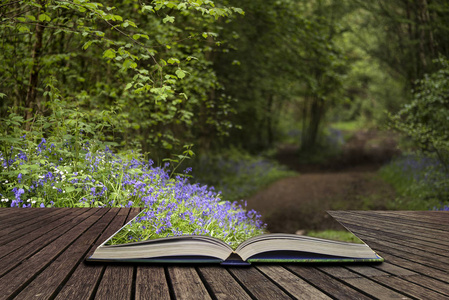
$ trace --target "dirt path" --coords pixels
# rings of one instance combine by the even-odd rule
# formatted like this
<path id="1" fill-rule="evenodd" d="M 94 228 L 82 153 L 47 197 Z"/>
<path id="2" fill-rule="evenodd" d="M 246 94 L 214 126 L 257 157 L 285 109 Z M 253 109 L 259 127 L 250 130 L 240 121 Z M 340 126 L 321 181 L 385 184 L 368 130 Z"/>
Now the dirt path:
<path id="1" fill-rule="evenodd" d="M 396 144 L 392 138 L 375 132 L 358 132 L 348 141 L 339 157 L 326 164 L 318 165 L 310 165 L 298 164 L 296 156 L 296 149 L 292 147 L 285 147 L 280 150 L 277 157 L 278 161 L 300 172 L 300 176 L 282 179 L 260 191 L 248 199 L 248 208 L 254 208 L 261 213 L 271 232 L 289 232 L 293 233 L 299 230 L 317 230 L 328 228 L 333 222 L 329 219 L 326 210 L 377 209 L 386 209 L 387 200 L 396 197 L 393 189 L 386 183 L 378 177 L 377 172 L 380 166 L 397 153 Z"/>

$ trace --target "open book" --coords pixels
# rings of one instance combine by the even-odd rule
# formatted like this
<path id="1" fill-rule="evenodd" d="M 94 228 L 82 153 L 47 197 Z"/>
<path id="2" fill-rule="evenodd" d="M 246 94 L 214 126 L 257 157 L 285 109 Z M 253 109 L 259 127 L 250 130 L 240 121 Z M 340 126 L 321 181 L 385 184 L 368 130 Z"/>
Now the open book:
<path id="1" fill-rule="evenodd" d="M 112 245 L 106 245 L 112 237 L 107 240 L 96 249 L 92 256 L 86 259 L 89 261 L 120 262 L 180 263 L 217 263 L 233 265 L 242 265 L 257 262 L 382 262 L 383 258 L 379 256 L 364 243 L 353 243 L 330 240 L 294 234 L 266 234 L 253 237 L 243 242 L 234 250 L 227 244 L 219 239 L 208 236 L 196 235 L 188 235 L 169 237 L 124 244 Z"/>

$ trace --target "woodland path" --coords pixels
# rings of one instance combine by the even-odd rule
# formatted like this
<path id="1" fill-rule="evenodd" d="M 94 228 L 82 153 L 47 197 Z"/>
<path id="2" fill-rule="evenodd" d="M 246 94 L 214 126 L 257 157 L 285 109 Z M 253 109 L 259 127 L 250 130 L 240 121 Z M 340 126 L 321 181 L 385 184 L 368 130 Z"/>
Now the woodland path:
<path id="1" fill-rule="evenodd" d="M 260 212 L 268 226 L 269 232 L 288 232 L 293 233 L 299 230 L 320 230 L 331 227 L 332 222 L 326 211 L 331 210 L 345 210 L 386 209 L 386 203 L 395 198 L 395 193 L 391 186 L 384 182 L 377 174 L 378 169 L 395 155 L 399 154 L 395 138 L 391 134 L 374 131 L 359 131 L 354 134 L 343 147 L 341 155 L 328 163 L 319 165 L 298 164 L 297 148 L 285 146 L 278 150 L 277 161 L 300 173 L 299 176 L 281 179 L 247 199 L 249 209 L 254 209 Z"/>

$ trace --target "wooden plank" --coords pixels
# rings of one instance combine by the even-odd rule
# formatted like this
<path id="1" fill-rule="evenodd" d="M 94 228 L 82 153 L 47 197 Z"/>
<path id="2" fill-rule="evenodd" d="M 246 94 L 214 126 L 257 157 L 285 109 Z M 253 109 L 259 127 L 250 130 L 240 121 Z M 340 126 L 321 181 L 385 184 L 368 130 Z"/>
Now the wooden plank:
<path id="1" fill-rule="evenodd" d="M 34 209 L 32 208 L 27 209 L 35 212 L 29 214 L 23 215 L 20 213 L 12 219 L 2 225 L 0 229 L 0 243 L 5 243 L 9 241 L 8 238 L 10 233 L 14 233 L 20 235 L 27 234 L 27 230 L 34 224 L 39 222 L 41 219 L 45 219 L 50 217 L 55 214 L 61 213 L 62 209 L 48 209 L 38 208 Z M 27 210 L 26 208 L 21 211 Z"/>
<path id="2" fill-rule="evenodd" d="M 107 265 L 106 267 L 97 291 L 95 295 L 96 299 L 116 299 L 129 299 L 135 295 L 131 295 L 133 284 L 133 277 L 136 270 L 134 266 L 130 265 Z M 140 209 L 136 208 L 132 208 L 131 210 L 127 211 L 119 211 L 119 214 L 127 214 L 125 222 L 126 223 L 136 216 Z"/>
<path id="3" fill-rule="evenodd" d="M 389 254 L 383 252 L 383 258 L 391 264 L 393 264 L 415 272 L 435 279 L 444 282 L 445 284 L 449 283 L 449 273 L 444 271 L 439 270 L 431 267 L 419 264 L 415 262 Z M 383 267 L 386 263 L 379 265 L 379 268 Z"/>
<path id="4" fill-rule="evenodd" d="M 252 299 L 239 284 L 230 274 L 226 268 L 219 266 L 208 266 L 206 267 L 199 267 L 198 270 L 200 276 L 203 280 L 216 299 Z"/>
<path id="5" fill-rule="evenodd" d="M 412 261 L 416 264 L 420 264 L 426 266 L 432 267 L 439 270 L 443 271 L 447 271 L 447 264 L 440 262 L 434 260 L 432 256 L 428 257 L 423 256 L 419 256 L 413 253 L 405 252 L 403 248 L 399 245 L 394 244 L 390 243 L 386 243 L 379 240 L 375 240 L 369 241 L 369 245 L 377 252 L 382 256 L 385 256 L 385 254 L 389 254 L 406 259 Z M 368 237 L 364 236 L 360 234 L 364 239 L 368 241 Z M 419 254 L 426 254 L 424 249 Z"/>
<path id="6" fill-rule="evenodd" d="M 404 237 L 409 237 L 415 240 L 415 239 L 425 241 L 434 244 L 435 247 L 439 246 L 449 247 L 449 239 L 446 239 L 445 232 L 449 231 L 449 226 L 443 230 L 439 229 L 438 230 L 432 229 L 426 229 L 418 227 L 413 227 L 409 225 L 403 224 L 396 222 L 389 222 L 382 220 L 375 220 L 368 218 L 354 215 L 349 217 L 339 217 L 338 220 L 347 224 L 355 225 L 360 227 L 364 227 L 366 230 L 375 232 L 375 230 L 393 234 L 398 234 Z"/>
<path id="7" fill-rule="evenodd" d="M 386 212 L 388 213 L 399 214 L 404 216 L 408 218 L 413 217 L 420 219 L 424 219 L 430 223 L 434 223 L 443 224 L 449 225 L 449 212 L 447 211 L 390 211 Z"/>
<path id="8" fill-rule="evenodd" d="M 23 288 L 34 278 L 35 274 L 37 274 L 49 264 L 77 238 L 101 216 L 107 211 L 105 210 L 92 208 L 81 216 L 88 215 L 93 211 L 94 213 L 86 218 L 82 218 L 78 219 L 79 224 L 74 224 L 74 227 L 67 232 L 62 236 L 58 238 L 48 245 L 0 278 L 0 289 L 4 293 L 0 294 L 0 299 L 6 299 L 8 296 L 17 294 Z"/>
<path id="9" fill-rule="evenodd" d="M 96 211 L 88 209 L 78 209 L 75 211 L 73 211 L 73 216 L 60 226 L 33 240 L 34 236 L 31 236 L 32 241 L 16 249 L 14 244 L 12 245 L 15 250 L 7 255 L 4 259 L 0 260 L 0 276 L 2 276 L 19 264 L 26 260 L 33 255 L 41 250 L 52 242 L 59 238 L 76 225 L 91 215 Z"/>
<path id="10" fill-rule="evenodd" d="M 18 298 L 27 299 L 47 299 L 52 297 L 56 294 L 58 287 L 62 285 L 70 275 L 78 263 L 82 261 L 91 244 L 98 238 L 102 231 L 106 228 L 117 213 L 116 211 L 111 211 L 107 208 L 103 208 L 107 213 L 102 216 L 86 231 L 79 237 L 59 256 L 48 266 L 27 286 L 18 294 Z"/>
<path id="11" fill-rule="evenodd" d="M 371 299 L 371 298 L 350 286 L 346 285 L 325 273 L 312 266 L 296 265 L 287 265 L 286 267 L 293 272 L 320 290 L 333 298 L 342 299 Z"/>
<path id="12" fill-rule="evenodd" d="M 202 282 L 199 276 L 194 267 L 180 266 L 171 266 L 167 268 L 170 280 L 171 287 L 173 290 L 174 296 L 178 299 L 195 299 L 199 300 L 204 299 L 211 299 L 211 298 L 206 288 Z"/>
<path id="13" fill-rule="evenodd" d="M 248 268 L 231 268 L 229 269 L 231 273 L 245 288 L 252 296 L 258 299 L 292 299 L 292 297 L 282 290 L 271 281 L 254 267 Z"/>
<path id="14" fill-rule="evenodd" d="M 411 245 L 407 241 L 401 240 L 380 240 L 378 236 L 371 236 L 366 234 L 366 231 L 362 230 L 358 230 L 356 233 L 362 240 L 366 241 L 368 245 L 372 246 L 377 252 L 381 251 L 385 251 L 399 256 L 405 258 L 416 261 L 416 262 L 439 268 L 443 267 L 442 264 L 449 264 L 449 257 L 445 256 L 435 253 L 437 251 L 430 252 L 423 248 L 419 248 L 415 246 Z M 351 227 L 354 229 L 356 227 Z"/>
<path id="15" fill-rule="evenodd" d="M 0 247 L 0 258 L 19 248 L 25 247 L 34 240 L 40 238 L 44 235 L 47 235 L 49 239 L 52 236 L 59 236 L 60 234 L 56 233 L 55 230 L 76 216 L 81 214 L 83 212 L 80 210 L 65 210 L 63 214 L 60 214 L 50 219 L 45 219 L 45 223 L 34 226 L 29 230 L 28 234 L 23 236 L 17 237 L 13 240 L 7 243 L 2 243 Z"/>
<path id="16" fill-rule="evenodd" d="M 127 299 L 131 299 L 131 295 L 133 283 L 132 281 L 134 269 L 132 266 L 128 265 L 124 266 L 120 265 L 109 265 L 105 270 L 102 279 L 101 283 L 96 294 L 95 295 L 95 299 L 121 299 L 125 300 Z"/>
<path id="17" fill-rule="evenodd" d="M 375 276 L 389 276 L 384 274 L 379 275 L 377 270 L 372 267 L 367 267 L 371 272 L 370 276 L 366 277 L 360 275 L 347 269 L 342 267 L 332 266 L 326 267 L 319 267 L 320 270 L 327 274 L 339 279 L 345 283 L 359 290 L 368 295 L 370 295 L 379 299 L 410 299 L 410 298 L 401 293 L 399 293 L 374 281 L 369 278 Z"/>
<path id="18" fill-rule="evenodd" d="M 382 265 L 375 266 L 375 268 L 382 271 L 396 276 L 415 283 L 427 288 L 437 291 L 446 295 L 449 295 L 449 285 L 445 282 L 420 274 L 416 272 L 411 271 L 402 267 L 387 263 L 380 264 Z"/>
<path id="19" fill-rule="evenodd" d="M 97 287 L 98 286 L 106 265 L 102 264 L 88 264 L 81 262 L 62 288 L 60 292 L 56 297 L 57 300 L 62 300 L 69 299 L 73 295 L 79 296 L 79 299 L 88 299 L 92 297 Z M 84 258 L 90 256 L 97 247 L 119 229 L 124 225 L 129 213 L 129 209 L 121 208 L 112 208 L 111 210 L 118 212 L 118 213 L 109 225 L 87 253 Z"/>
<path id="20" fill-rule="evenodd" d="M 8 217 L 11 212 L 12 214 L 12 210 L 16 210 L 17 208 L 1 207 L 0 210 L 0 221 L 1 223 L 4 217 Z"/>
<path id="21" fill-rule="evenodd" d="M 9 223 L 12 225 L 19 223 L 25 219 L 29 218 L 30 217 L 35 214 L 38 214 L 42 212 L 35 208 L 26 209 L 22 208 L 0 208 L 0 210 L 4 212 L 4 213 L 0 219 L 0 225 L 5 225 L 3 224 Z M 18 216 L 22 216 L 20 217 L 24 219 L 18 219 Z"/>
<path id="22" fill-rule="evenodd" d="M 424 244 L 426 248 L 443 249 L 447 249 L 449 246 L 449 240 L 447 241 L 443 238 L 439 238 L 446 233 L 444 232 L 433 233 L 429 231 L 426 236 L 424 233 L 416 234 L 410 230 L 405 230 L 398 224 L 386 225 L 388 224 L 380 224 L 379 222 L 371 223 L 370 220 L 358 220 L 355 218 L 349 219 L 347 218 L 343 219 L 339 219 L 340 223 L 348 228 L 351 227 L 351 231 L 355 230 L 369 235 L 374 235 L 378 237 L 382 236 L 382 239 L 390 240 L 394 241 L 400 239 L 407 242 L 412 247 L 414 242 L 415 244 L 419 243 Z M 436 251 L 438 252 L 435 254 L 444 256 L 447 252 Z M 388 227 L 395 228 L 390 230 Z M 392 238 L 388 239 L 391 235 Z"/>
<path id="23" fill-rule="evenodd" d="M 367 211 L 365 212 L 360 212 L 361 214 L 366 215 L 382 216 L 384 218 L 390 218 L 401 219 L 405 222 L 410 222 L 411 225 L 416 222 L 421 223 L 423 227 L 436 228 L 449 225 L 449 213 L 440 211 L 380 211 L 382 212 L 374 211 Z"/>
<path id="24" fill-rule="evenodd" d="M 449 258 L 449 253 L 446 251 L 449 247 L 449 245 L 443 245 L 429 242 L 430 238 L 425 240 L 420 238 L 402 234 L 402 232 L 400 231 L 393 232 L 389 230 L 379 230 L 372 228 L 368 229 L 369 225 L 363 227 L 351 224 L 353 229 L 356 229 L 359 234 L 362 234 L 376 238 L 382 237 L 383 240 L 396 243 L 400 243 L 403 247 L 420 249 L 426 249 L 427 252 L 432 253 L 438 256 L 445 257 Z M 346 225 L 350 224 L 344 221 Z"/>
<path id="25" fill-rule="evenodd" d="M 16 240 L 22 236 L 27 235 L 31 232 L 38 229 L 43 226 L 49 223 L 62 218 L 67 215 L 71 213 L 72 210 L 68 209 L 60 209 L 56 210 L 50 209 L 42 208 L 38 210 L 47 212 L 45 214 L 30 220 L 24 220 L 24 222 L 15 226 L 10 227 L 8 223 L 2 226 L 8 227 L 0 233 L 0 244 L 5 244 Z"/>
<path id="26" fill-rule="evenodd" d="M 47 210 L 40 208 L 4 208 L 6 209 L 10 209 L 14 214 L 19 213 L 20 217 L 22 218 L 18 218 L 16 214 L 15 216 L 11 214 L 9 214 L 1 219 L 1 223 L 6 222 L 10 224 L 11 225 L 15 225 L 21 223 L 25 220 L 36 217 L 49 212 L 49 210 Z M 63 209 L 61 208 L 56 208 L 52 209 L 53 212 L 59 210 Z"/>
<path id="27" fill-rule="evenodd" d="M 409 270 L 395 265 L 387 262 L 378 265 L 374 265 L 372 269 L 376 269 L 385 272 L 389 273 L 396 276 L 412 276 L 419 275 L 418 273 L 413 270 Z M 363 268 L 365 273 L 363 274 L 366 274 L 366 268 L 362 266 L 352 266 L 353 269 L 359 269 Z"/>
<path id="28" fill-rule="evenodd" d="M 162 266 L 138 266 L 137 269 L 135 289 L 135 300 L 160 299 L 170 299 L 169 287 L 166 280 L 165 271 Z"/>
<path id="29" fill-rule="evenodd" d="M 310 300 L 319 299 L 332 299 L 310 284 L 281 266 L 277 265 L 258 265 L 256 268 L 262 272 L 279 286 L 281 287 L 291 295 L 295 298 L 302 299 L 312 299 Z"/>
<path id="30" fill-rule="evenodd" d="M 405 276 L 406 280 L 404 278 L 396 276 L 390 276 L 388 273 L 378 270 L 378 276 L 372 276 L 369 272 L 367 275 L 373 280 L 379 283 L 394 289 L 402 292 L 411 297 L 417 298 L 430 299 L 442 299 L 445 297 L 444 293 L 437 292 L 432 289 L 428 287 L 428 282 L 426 282 L 426 277 L 419 275 L 413 275 Z M 356 267 L 348 267 L 353 271 L 362 275 L 366 274 L 366 268 L 367 267 L 361 266 Z M 411 277 L 415 277 L 417 281 L 423 281 L 420 284 L 416 284 L 406 279 L 411 278 Z M 372 270 L 368 271 L 372 273 Z"/>
<path id="31" fill-rule="evenodd" d="M 402 218 L 401 215 L 392 215 L 386 216 L 380 213 L 378 215 L 374 212 L 369 213 L 349 212 L 347 214 L 339 215 L 336 219 L 343 219 L 349 222 L 354 221 L 358 223 L 358 225 L 365 225 L 366 221 L 372 226 L 380 226 L 385 229 L 387 229 L 392 226 L 399 226 L 404 233 L 413 233 L 411 234 L 427 237 L 433 235 L 437 236 L 449 230 L 449 225 L 442 224 L 433 219 L 434 223 L 429 223 L 425 222 L 421 219 Z M 447 243 L 449 240 L 444 238 Z"/>

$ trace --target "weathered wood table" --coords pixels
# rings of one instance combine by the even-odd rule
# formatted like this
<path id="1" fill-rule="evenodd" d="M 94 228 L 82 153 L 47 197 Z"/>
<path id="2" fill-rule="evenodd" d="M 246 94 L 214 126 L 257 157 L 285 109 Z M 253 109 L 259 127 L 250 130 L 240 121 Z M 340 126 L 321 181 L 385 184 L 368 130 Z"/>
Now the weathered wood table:
<path id="1" fill-rule="evenodd" d="M 334 217 L 345 225 L 387 260 L 379 265 L 304 265 L 299 264 L 267 265 L 254 265 L 250 267 L 228 267 L 204 265 L 188 266 L 162 265 L 86 265 L 83 260 L 103 241 L 139 212 L 134 209 L 27 209 L 1 208 L 0 213 L 0 299 L 16 298 L 21 299 L 161 299 L 287 299 L 291 298 L 308 299 L 369 299 L 373 298 L 388 299 L 396 298 L 449 299 L 449 212 L 399 212 L 395 211 L 385 212 L 364 211 L 350 212 L 330 212 Z"/>

